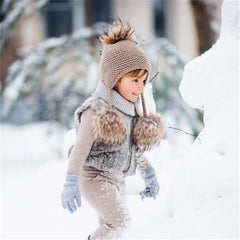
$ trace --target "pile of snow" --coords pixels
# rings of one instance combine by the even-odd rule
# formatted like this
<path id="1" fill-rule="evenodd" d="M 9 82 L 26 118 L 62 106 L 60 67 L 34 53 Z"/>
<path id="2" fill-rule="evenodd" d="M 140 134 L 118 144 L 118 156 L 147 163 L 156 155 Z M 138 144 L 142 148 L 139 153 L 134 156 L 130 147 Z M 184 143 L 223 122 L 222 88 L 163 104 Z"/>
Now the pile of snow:
<path id="1" fill-rule="evenodd" d="M 214 46 L 208 51 L 202 55 L 196 58 L 187 64 L 184 69 L 183 78 L 180 86 L 180 90 L 183 98 L 191 107 L 200 109 L 204 111 L 204 129 L 199 136 L 202 140 L 202 145 L 203 145 L 222 155 L 235 152 L 235 154 L 237 150 L 238 132 L 239 108 L 238 104 L 239 92 L 239 33 L 240 29 L 239 16 L 239 5 L 238 1 L 230 1 L 224 1 L 222 13 L 222 25 L 220 37 Z"/>
<path id="2" fill-rule="evenodd" d="M 223 2 L 222 11 L 222 25 L 220 37 L 214 46 L 205 53 L 188 63 L 185 67 L 180 89 L 183 98 L 190 106 L 200 109 L 204 111 L 204 128 L 199 135 L 200 140 L 196 141 L 185 156 L 181 161 L 173 191 L 174 196 L 173 198 L 174 202 L 173 206 L 175 214 L 183 208 L 187 215 L 189 210 L 196 209 L 196 211 L 209 209 L 205 218 L 215 220 L 211 222 L 207 222 L 206 229 L 212 227 L 212 233 L 218 235 L 218 237 L 237 237 L 239 233 L 239 216 L 238 201 L 239 191 L 238 187 L 239 171 L 239 125 L 239 50 L 239 33 L 240 29 L 239 20 L 239 2 L 227 0 Z M 218 216 L 214 216 L 216 208 L 218 211 Z"/>

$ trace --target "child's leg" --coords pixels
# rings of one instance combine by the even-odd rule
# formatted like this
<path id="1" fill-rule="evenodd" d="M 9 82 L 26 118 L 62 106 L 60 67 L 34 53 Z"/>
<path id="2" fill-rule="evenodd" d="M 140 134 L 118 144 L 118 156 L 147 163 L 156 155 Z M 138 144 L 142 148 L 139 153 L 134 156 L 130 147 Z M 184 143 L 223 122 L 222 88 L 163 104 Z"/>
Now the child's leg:
<path id="1" fill-rule="evenodd" d="M 122 186 L 121 187 L 122 192 L 121 190 L 121 196 L 123 200 L 125 205 L 126 205 L 126 201 L 125 188 L 125 184 Z M 104 223 L 105 223 L 101 216 L 98 216 L 98 221 L 100 226 Z"/>
<path id="2" fill-rule="evenodd" d="M 101 220 L 101 224 L 97 230 L 91 235 L 91 239 L 116 239 L 120 237 L 124 231 L 128 228 L 130 219 L 129 214 L 123 199 L 122 190 L 120 184 L 110 179 L 103 177 L 98 174 L 93 177 L 92 173 L 86 177 L 81 178 L 80 185 L 82 195 L 97 212 Z"/>

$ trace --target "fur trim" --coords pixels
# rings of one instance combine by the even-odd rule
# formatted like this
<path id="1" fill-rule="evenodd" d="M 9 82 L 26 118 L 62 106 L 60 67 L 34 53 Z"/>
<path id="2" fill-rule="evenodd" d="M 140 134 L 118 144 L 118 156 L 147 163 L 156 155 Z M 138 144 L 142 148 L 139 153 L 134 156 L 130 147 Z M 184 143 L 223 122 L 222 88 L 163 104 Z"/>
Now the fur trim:
<path id="1" fill-rule="evenodd" d="M 126 127 L 125 122 L 122 116 L 116 111 L 105 107 L 95 112 L 96 113 L 94 117 L 93 116 L 92 128 L 95 140 L 99 140 L 106 144 L 121 143 L 125 140 L 126 136 Z"/>
<path id="2" fill-rule="evenodd" d="M 105 31 L 103 35 L 99 37 L 100 41 L 102 42 L 103 46 L 116 43 L 123 40 L 130 40 L 134 42 L 136 42 L 137 41 L 135 35 L 132 33 L 134 32 L 129 24 L 125 25 L 123 23 L 120 19 L 118 19 L 113 22 L 113 24 L 107 29 L 109 30 Z"/>
<path id="3" fill-rule="evenodd" d="M 134 129 L 133 136 L 133 140 L 136 146 L 138 151 L 150 150 L 151 148 L 155 147 L 160 144 L 161 139 L 165 138 L 166 136 L 166 128 L 163 120 L 160 116 L 154 115 L 150 115 L 145 117 L 141 116 L 138 120 Z"/>

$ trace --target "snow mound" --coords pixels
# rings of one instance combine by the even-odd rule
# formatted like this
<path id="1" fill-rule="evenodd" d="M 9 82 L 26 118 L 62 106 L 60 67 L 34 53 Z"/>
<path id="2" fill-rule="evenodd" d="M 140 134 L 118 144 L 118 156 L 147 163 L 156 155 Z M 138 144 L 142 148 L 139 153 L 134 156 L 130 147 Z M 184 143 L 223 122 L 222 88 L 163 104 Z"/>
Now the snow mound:
<path id="1" fill-rule="evenodd" d="M 217 42 L 205 53 L 185 65 L 182 81 L 180 85 L 180 91 L 183 98 L 191 107 L 203 110 L 204 114 L 204 127 L 199 136 L 185 156 L 180 161 L 174 184 L 172 190 L 172 210 L 174 215 L 178 216 L 184 210 L 185 214 L 191 216 L 191 211 L 195 212 L 195 217 L 201 212 L 207 210 L 204 222 L 199 221 L 200 225 L 210 224 L 206 228 L 211 228 L 213 236 L 222 237 L 237 237 L 239 233 L 238 198 L 238 184 L 239 174 L 238 170 L 239 132 L 239 65 L 239 16 L 240 10 L 238 1 L 232 1 L 228 0 L 223 2 L 222 11 L 222 20 L 221 33 Z M 218 220 L 225 217 L 225 224 Z M 214 215 L 216 212 L 218 208 L 218 214 Z"/>
<path id="2" fill-rule="evenodd" d="M 220 37 L 214 46 L 205 53 L 191 61 L 185 66 L 182 81 L 180 85 L 180 91 L 183 98 L 191 107 L 200 109 L 204 111 L 204 124 L 205 126 L 199 137 L 201 138 L 203 144 L 220 154 L 225 154 L 234 152 L 236 153 L 238 149 L 238 132 L 239 108 L 238 104 L 239 90 L 239 25 L 239 1 L 224 1 L 222 8 L 222 24 Z"/>

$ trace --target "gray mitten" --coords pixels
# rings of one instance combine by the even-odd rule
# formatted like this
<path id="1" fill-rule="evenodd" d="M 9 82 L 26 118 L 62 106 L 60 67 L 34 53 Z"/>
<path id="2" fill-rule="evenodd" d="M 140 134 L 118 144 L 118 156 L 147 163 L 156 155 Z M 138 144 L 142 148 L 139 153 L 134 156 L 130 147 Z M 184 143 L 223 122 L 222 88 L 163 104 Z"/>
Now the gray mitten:
<path id="1" fill-rule="evenodd" d="M 79 188 L 79 176 L 73 175 L 66 175 L 64 187 L 63 191 L 61 195 L 62 207 L 68 210 L 72 213 L 77 210 L 76 204 L 75 203 L 75 199 L 77 203 L 78 208 L 79 207 L 81 206 L 81 196 Z"/>
<path id="2" fill-rule="evenodd" d="M 146 197 L 154 197 L 152 198 L 156 199 L 156 197 L 159 192 L 159 188 L 160 188 L 156 177 L 155 170 L 152 168 L 148 168 L 142 175 L 142 177 L 144 180 L 146 188 L 141 192 L 139 193 L 142 198 L 142 199 Z"/>

